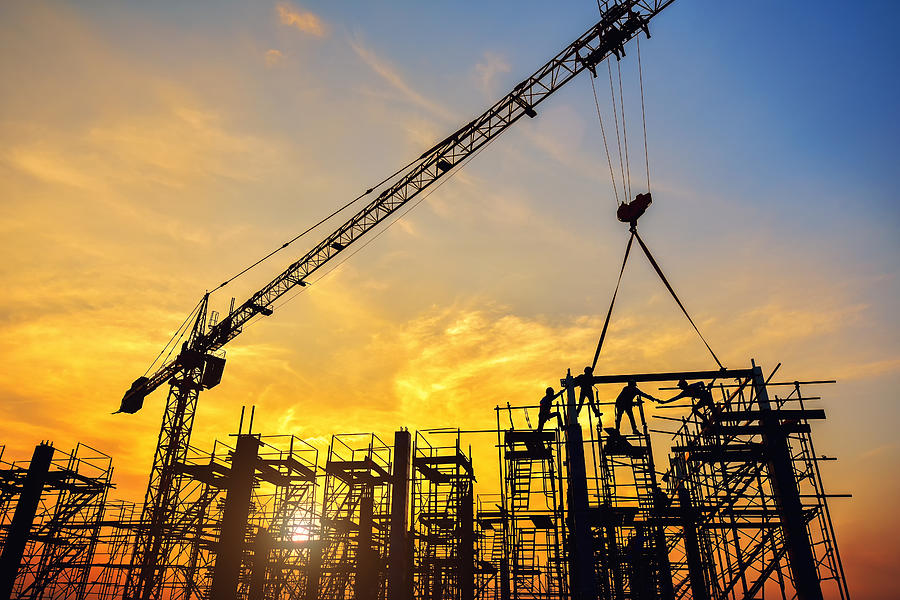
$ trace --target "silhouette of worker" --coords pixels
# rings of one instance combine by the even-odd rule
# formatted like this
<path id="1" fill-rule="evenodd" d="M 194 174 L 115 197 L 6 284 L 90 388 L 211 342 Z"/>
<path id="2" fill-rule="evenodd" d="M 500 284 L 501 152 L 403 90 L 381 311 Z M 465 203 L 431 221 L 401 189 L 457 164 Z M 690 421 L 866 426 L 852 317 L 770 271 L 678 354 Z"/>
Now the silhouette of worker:
<path id="1" fill-rule="evenodd" d="M 539 409 L 539 422 L 537 431 L 542 431 L 545 423 L 556 416 L 558 428 L 562 428 L 564 424 L 559 411 L 550 412 L 553 405 L 553 401 L 563 393 L 563 389 L 559 392 L 554 392 L 553 387 L 547 387 L 545 396 L 541 398 Z"/>
<path id="2" fill-rule="evenodd" d="M 688 384 L 685 379 L 680 379 L 677 384 L 681 392 L 675 396 L 667 400 L 660 401 L 660 405 L 676 401 L 682 398 L 690 398 L 696 401 L 692 409 L 692 413 L 697 415 L 706 420 L 705 411 L 701 409 L 712 411 L 715 405 L 710 389 L 706 386 L 704 382 L 700 381 L 694 383 Z"/>
<path id="3" fill-rule="evenodd" d="M 636 385 L 636 381 L 630 380 L 617 397 L 615 403 L 615 427 L 619 432 L 621 420 L 623 413 L 627 413 L 632 426 L 632 430 L 635 435 L 639 434 L 633 412 L 633 407 L 637 405 L 640 401 L 640 396 L 652 401 L 658 401 L 657 399 L 641 391 Z"/>
<path id="4" fill-rule="evenodd" d="M 583 374 L 576 377 L 575 381 L 579 386 L 580 389 L 576 415 L 580 414 L 582 407 L 586 401 L 593 411 L 599 422 L 602 413 L 600 412 L 595 399 L 593 380 L 593 370 L 591 366 L 586 366 Z"/>

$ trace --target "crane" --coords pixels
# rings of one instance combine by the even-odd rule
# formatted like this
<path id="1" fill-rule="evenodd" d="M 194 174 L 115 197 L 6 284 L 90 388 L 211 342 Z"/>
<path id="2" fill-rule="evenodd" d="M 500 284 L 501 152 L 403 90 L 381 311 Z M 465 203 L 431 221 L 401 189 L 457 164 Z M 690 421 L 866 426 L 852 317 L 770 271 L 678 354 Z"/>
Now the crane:
<path id="1" fill-rule="evenodd" d="M 164 565 L 178 533 L 168 524 L 178 504 L 180 467 L 186 459 L 193 421 L 200 391 L 216 386 L 222 378 L 225 361 L 220 350 L 241 333 L 244 326 L 257 316 L 272 316 L 275 302 L 293 289 L 308 284 L 308 278 L 342 253 L 351 245 L 461 164 L 523 117 L 535 118 L 538 105 L 584 70 L 596 77 L 596 66 L 611 56 L 622 59 L 626 42 L 643 32 L 649 39 L 649 21 L 675 0 L 609 0 L 599 2 L 600 20 L 483 113 L 427 150 L 406 168 L 384 182 L 383 191 L 300 258 L 291 264 L 267 284 L 217 322 L 207 321 L 208 293 L 200 302 L 190 331 L 176 358 L 164 364 L 150 375 L 137 378 L 123 397 L 118 412 L 135 413 L 142 407 L 146 396 L 166 383 L 170 386 L 142 514 L 143 527 L 139 529 L 124 596 L 128 600 L 149 600 L 160 596 Z"/>

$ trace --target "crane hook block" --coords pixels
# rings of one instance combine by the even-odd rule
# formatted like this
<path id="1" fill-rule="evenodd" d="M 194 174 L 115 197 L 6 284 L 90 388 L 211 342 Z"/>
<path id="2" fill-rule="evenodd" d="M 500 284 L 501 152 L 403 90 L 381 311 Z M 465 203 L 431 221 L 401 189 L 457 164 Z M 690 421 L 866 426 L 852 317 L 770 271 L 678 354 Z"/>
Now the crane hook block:
<path id="1" fill-rule="evenodd" d="M 649 191 L 647 194 L 638 194 L 632 202 L 628 203 L 624 203 L 619 206 L 617 210 L 617 219 L 622 222 L 636 225 L 637 221 L 644 213 L 652 202 L 652 197 Z"/>
<path id="2" fill-rule="evenodd" d="M 149 382 L 149 378 L 143 376 L 136 379 L 123 397 L 119 409 L 114 414 L 120 413 L 133 414 L 137 412 L 142 408 L 144 400 L 147 394 L 145 385 Z"/>

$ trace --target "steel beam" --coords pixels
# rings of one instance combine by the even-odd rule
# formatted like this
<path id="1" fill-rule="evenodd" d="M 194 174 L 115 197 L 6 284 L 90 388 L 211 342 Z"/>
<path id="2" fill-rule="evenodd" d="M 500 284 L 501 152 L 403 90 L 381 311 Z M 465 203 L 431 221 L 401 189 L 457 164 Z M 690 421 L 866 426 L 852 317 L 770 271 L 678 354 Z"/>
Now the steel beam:
<path id="1" fill-rule="evenodd" d="M 822 600 L 823 596 L 815 560 L 808 533 L 794 468 L 793 459 L 784 427 L 779 422 L 778 412 L 772 409 L 768 396 L 764 377 L 760 367 L 754 366 L 752 377 L 757 402 L 764 415 L 760 420 L 764 429 L 763 436 L 767 467 L 776 501 L 780 514 L 785 543 L 798 600 Z"/>

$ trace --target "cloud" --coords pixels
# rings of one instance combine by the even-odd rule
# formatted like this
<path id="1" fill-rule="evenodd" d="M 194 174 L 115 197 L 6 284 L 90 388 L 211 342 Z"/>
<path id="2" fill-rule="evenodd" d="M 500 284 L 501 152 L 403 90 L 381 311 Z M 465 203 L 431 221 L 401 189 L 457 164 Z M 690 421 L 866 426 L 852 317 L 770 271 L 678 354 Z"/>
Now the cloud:
<path id="1" fill-rule="evenodd" d="M 299 9 L 286 2 L 281 2 L 276 7 L 281 24 L 291 26 L 302 32 L 318 37 L 325 37 L 327 34 L 327 27 L 320 17 L 311 12 Z"/>
<path id="2" fill-rule="evenodd" d="M 900 371 L 900 358 L 893 357 L 886 359 L 869 362 L 845 365 L 839 366 L 834 376 L 839 380 L 860 380 L 874 378 L 882 376 L 886 374 L 893 374 Z"/>
<path id="3" fill-rule="evenodd" d="M 282 60 L 284 56 L 282 52 L 276 49 L 269 49 L 265 54 L 265 62 L 267 66 L 271 67 L 278 63 Z"/>
<path id="4" fill-rule="evenodd" d="M 496 80 L 498 75 L 510 72 L 511 66 L 503 56 L 490 52 L 485 52 L 482 61 L 475 65 L 475 70 L 478 87 L 488 96 L 493 97 L 496 93 Z"/>
<path id="5" fill-rule="evenodd" d="M 372 49 L 367 47 L 357 35 L 355 38 L 350 40 L 351 47 L 363 61 L 367 65 L 378 75 L 400 93 L 403 98 L 410 103 L 424 109 L 433 115 L 449 121 L 457 120 L 457 116 L 451 111 L 440 103 L 427 97 L 415 89 L 406 80 L 390 62 L 376 54 Z"/>

